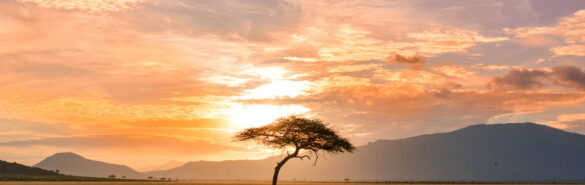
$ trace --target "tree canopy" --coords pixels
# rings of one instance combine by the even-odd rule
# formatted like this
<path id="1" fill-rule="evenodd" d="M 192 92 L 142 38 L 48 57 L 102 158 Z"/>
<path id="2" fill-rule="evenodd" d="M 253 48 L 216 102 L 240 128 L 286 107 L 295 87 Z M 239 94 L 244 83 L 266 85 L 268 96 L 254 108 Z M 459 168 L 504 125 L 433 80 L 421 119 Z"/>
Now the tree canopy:
<path id="1" fill-rule="evenodd" d="M 305 159 L 311 157 L 307 154 L 300 154 L 301 150 L 307 150 L 314 153 L 316 157 L 314 165 L 316 164 L 319 151 L 325 151 L 331 153 L 353 152 L 355 148 L 349 141 L 349 140 L 338 135 L 336 131 L 329 127 L 319 119 L 310 119 L 294 115 L 292 116 L 280 118 L 269 124 L 261 127 L 253 128 L 249 128 L 238 133 L 233 138 L 238 141 L 253 141 L 274 148 L 283 149 L 289 147 L 295 148 L 293 153 L 287 152 L 287 156 L 276 165 L 273 181 L 273 185 L 275 185 L 280 168 L 290 159 L 295 158 Z"/>

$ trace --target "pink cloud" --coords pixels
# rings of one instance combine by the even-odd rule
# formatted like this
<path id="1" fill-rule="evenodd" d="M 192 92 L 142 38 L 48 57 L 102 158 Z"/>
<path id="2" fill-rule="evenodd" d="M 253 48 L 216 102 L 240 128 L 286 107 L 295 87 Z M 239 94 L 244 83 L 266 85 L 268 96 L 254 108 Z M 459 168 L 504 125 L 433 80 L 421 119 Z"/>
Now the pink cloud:
<path id="1" fill-rule="evenodd" d="M 585 10 L 582 10 L 575 12 L 571 15 L 560 18 L 555 25 L 535 27 L 523 27 L 512 29 L 506 29 L 504 30 L 513 33 L 517 37 L 524 39 L 524 43 L 537 46 L 555 46 L 549 50 L 558 56 L 584 56 L 580 53 L 584 50 L 582 45 L 585 41 L 585 30 L 582 25 L 585 21 Z M 560 44 L 553 36 L 559 37 L 563 39 L 565 45 L 557 46 Z"/>
<path id="2" fill-rule="evenodd" d="M 135 6 L 145 0 L 109 0 L 103 1 L 81 0 L 18 0 L 19 2 L 24 3 L 32 3 L 44 8 L 52 8 L 68 10 L 78 10 L 87 11 L 95 13 L 102 12 L 115 11 L 119 11 L 130 8 Z"/>

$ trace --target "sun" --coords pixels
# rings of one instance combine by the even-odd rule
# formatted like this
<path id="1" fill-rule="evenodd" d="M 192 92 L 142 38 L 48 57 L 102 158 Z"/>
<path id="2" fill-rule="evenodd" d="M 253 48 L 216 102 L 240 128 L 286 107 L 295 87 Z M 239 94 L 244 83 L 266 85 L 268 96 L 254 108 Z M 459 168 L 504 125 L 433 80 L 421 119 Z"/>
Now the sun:
<path id="1" fill-rule="evenodd" d="M 223 111 L 229 121 L 235 128 L 240 129 L 261 126 L 270 123 L 278 118 L 296 114 L 306 114 L 311 110 L 301 105 L 284 105 L 262 104 L 249 104 L 238 102 L 233 102 L 228 104 L 228 108 Z M 275 79 L 270 83 L 246 91 L 236 98 L 238 100 L 256 100 L 260 99 L 269 100 L 277 98 L 286 97 L 293 98 L 306 93 L 310 86 L 308 82 L 304 81 L 278 80 Z"/>
<path id="2" fill-rule="evenodd" d="M 234 103 L 225 113 L 228 117 L 228 121 L 237 129 L 241 129 L 253 127 L 257 127 L 268 124 L 277 119 L 286 116 L 296 114 L 303 114 L 308 113 L 311 109 L 298 105 L 276 105 L 258 104 L 254 104 L 246 105 L 238 103 Z"/>

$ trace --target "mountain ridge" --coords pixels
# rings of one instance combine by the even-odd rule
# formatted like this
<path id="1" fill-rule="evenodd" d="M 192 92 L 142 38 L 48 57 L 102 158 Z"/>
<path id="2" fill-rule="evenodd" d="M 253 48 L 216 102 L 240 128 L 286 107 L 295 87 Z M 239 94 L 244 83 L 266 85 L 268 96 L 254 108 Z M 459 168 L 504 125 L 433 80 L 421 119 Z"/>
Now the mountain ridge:
<path id="1" fill-rule="evenodd" d="M 393 140 L 378 140 L 358 147 L 358 151 L 352 154 L 332 155 L 322 155 L 316 166 L 312 167 L 312 161 L 291 160 L 282 170 L 280 179 L 339 180 L 347 178 L 358 180 L 406 180 L 429 181 L 529 181 L 580 182 L 585 181 L 585 159 L 581 159 L 585 154 L 585 136 L 534 123 L 506 123 L 504 124 L 483 124 L 469 126 L 449 132 L 429 134 Z M 261 160 L 192 161 L 175 168 L 141 173 L 142 176 L 168 177 L 172 178 L 212 180 L 222 179 L 227 180 L 270 180 L 275 162 L 279 160 L 280 156 L 272 156 Z"/>
<path id="2" fill-rule="evenodd" d="M 54 154 L 46 158 L 33 166 L 49 170 L 60 170 L 64 174 L 79 176 L 96 177 L 107 177 L 110 175 L 115 175 L 120 177 L 124 176 L 130 178 L 141 178 L 144 176 L 142 174 L 127 166 L 88 159 L 80 155 L 76 154 L 72 152 L 63 152 Z"/>
<path id="3" fill-rule="evenodd" d="M 166 170 L 174 168 L 181 166 L 185 164 L 184 162 L 180 162 L 175 160 L 171 160 L 163 164 L 155 165 L 149 165 L 140 167 L 135 171 L 142 172 L 146 172 L 155 171 Z"/>
<path id="4" fill-rule="evenodd" d="M 9 162 L 1 160 L 0 161 L 0 176 L 6 176 L 13 175 L 20 176 L 24 175 L 39 176 L 62 176 L 62 175 L 56 172 L 42 169 L 41 168 L 31 167 L 16 163 L 17 162 Z"/>

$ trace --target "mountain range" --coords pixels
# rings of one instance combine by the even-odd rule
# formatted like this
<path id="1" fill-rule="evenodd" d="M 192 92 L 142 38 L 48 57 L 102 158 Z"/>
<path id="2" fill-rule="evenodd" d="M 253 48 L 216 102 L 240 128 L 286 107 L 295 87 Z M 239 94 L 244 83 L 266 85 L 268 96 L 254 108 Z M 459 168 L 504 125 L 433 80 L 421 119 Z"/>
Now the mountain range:
<path id="1" fill-rule="evenodd" d="M 138 178 L 144 178 L 144 175 L 138 172 L 127 166 L 114 164 L 87 159 L 75 153 L 68 152 L 66 153 L 58 153 L 48 157 L 40 162 L 33 166 L 36 167 L 48 170 L 60 170 L 61 173 L 69 175 L 92 177 L 107 177 L 110 175 L 116 175 L 117 177 Z"/>
<path id="2" fill-rule="evenodd" d="M 353 180 L 434 181 L 518 181 L 581 182 L 585 180 L 585 136 L 533 123 L 510 123 L 506 124 L 474 125 L 451 132 L 432 134 L 394 140 L 379 140 L 357 148 L 356 152 L 337 155 L 322 154 L 314 167 L 310 160 L 290 160 L 281 171 L 280 180 L 341 180 L 348 178 Z M 188 162 L 181 166 L 166 170 L 139 173 L 126 166 L 111 164 L 87 159 L 72 153 L 58 153 L 40 162 L 35 167 L 52 170 L 58 169 L 65 174 L 102 177 L 112 174 L 134 178 L 144 178 L 148 176 L 185 179 L 228 180 L 269 180 L 272 176 L 273 168 L 282 156 L 275 156 L 260 160 L 237 160 L 213 162 L 207 161 Z"/>

